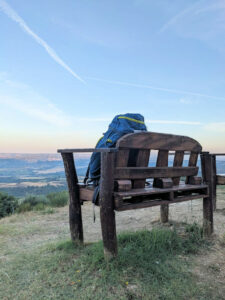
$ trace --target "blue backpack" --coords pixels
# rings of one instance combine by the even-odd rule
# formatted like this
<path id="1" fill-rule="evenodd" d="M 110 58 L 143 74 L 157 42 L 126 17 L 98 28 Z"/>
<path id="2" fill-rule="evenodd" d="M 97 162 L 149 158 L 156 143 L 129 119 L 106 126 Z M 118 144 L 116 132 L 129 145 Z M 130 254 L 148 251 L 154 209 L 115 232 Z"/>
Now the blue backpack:
<path id="1" fill-rule="evenodd" d="M 124 135 L 130 133 L 141 131 L 148 131 L 144 122 L 144 117 L 140 114 L 136 114 L 129 113 L 115 116 L 108 129 L 99 140 L 97 143 L 96 148 L 108 148 L 115 147 L 118 139 Z M 91 157 L 87 173 L 84 182 L 92 183 L 97 186 L 100 178 L 100 162 L 101 156 L 100 158 L 100 153 L 94 152 Z M 94 199 L 93 202 L 97 202 Z"/>

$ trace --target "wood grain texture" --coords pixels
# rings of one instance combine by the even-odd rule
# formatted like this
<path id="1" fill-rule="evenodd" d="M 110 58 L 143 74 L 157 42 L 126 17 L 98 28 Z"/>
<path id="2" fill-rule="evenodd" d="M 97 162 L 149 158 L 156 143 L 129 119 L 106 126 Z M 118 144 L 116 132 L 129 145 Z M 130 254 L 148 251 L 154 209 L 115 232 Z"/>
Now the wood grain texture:
<path id="1" fill-rule="evenodd" d="M 161 148 L 158 152 L 157 160 L 156 165 L 158 167 L 168 167 L 168 156 L 169 150 L 161 150 Z M 162 223 L 164 223 L 168 222 L 169 214 L 169 205 L 167 204 L 162 204 L 160 207 L 160 219 Z M 153 186 L 156 187 L 161 187 L 157 185 L 160 184 L 160 179 L 163 180 L 163 178 L 161 179 L 162 178 L 154 179 Z M 165 189 L 165 186 L 164 187 Z"/>
<path id="2" fill-rule="evenodd" d="M 216 210 L 217 200 L 216 190 L 217 188 L 217 173 L 216 160 L 216 156 L 214 155 L 212 155 L 212 164 L 213 180 L 213 205 L 214 211 Z"/>
<path id="3" fill-rule="evenodd" d="M 135 167 L 126 167 L 122 168 L 115 168 L 115 174 L 114 172 L 115 179 L 136 179 L 155 178 L 168 178 L 184 176 L 193 176 L 197 175 L 198 171 L 198 167 Z"/>
<path id="4" fill-rule="evenodd" d="M 134 148 L 139 149 L 170 150 L 174 150 L 200 152 L 202 149 L 201 145 L 195 140 L 191 138 L 184 136 L 151 132 L 143 132 L 137 133 L 128 134 L 124 136 L 118 140 L 116 146 L 119 148 Z"/>
<path id="5" fill-rule="evenodd" d="M 202 171 L 203 181 L 208 185 L 209 195 L 208 197 L 203 199 L 203 232 L 205 236 L 210 236 L 213 232 L 213 181 L 213 161 L 212 157 L 213 156 L 206 152 L 201 154 L 201 159 Z"/>
<path id="6" fill-rule="evenodd" d="M 124 211 L 133 209 L 137 209 L 151 207 L 160 205 L 167 206 L 169 205 L 167 204 L 177 203 L 192 200 L 205 198 L 208 196 L 203 194 L 201 195 L 193 195 L 183 196 L 176 198 L 173 199 L 175 200 L 170 200 L 168 196 L 168 200 L 152 200 L 148 201 L 148 200 L 138 203 L 128 204 L 124 204 L 124 205 L 117 208 L 115 209 L 118 211 Z M 163 215 L 167 213 L 165 212 L 163 212 Z"/>
<path id="7" fill-rule="evenodd" d="M 181 167 L 183 164 L 184 155 L 184 151 L 176 151 L 175 153 L 173 165 L 175 167 Z M 179 185 L 180 181 L 180 177 L 174 177 L 173 180 L 173 184 L 175 185 Z"/>
<path id="8" fill-rule="evenodd" d="M 173 186 L 173 182 L 171 178 L 155 178 L 154 181 L 155 182 L 154 186 L 162 189 L 169 188 L 171 188 Z"/>
<path id="9" fill-rule="evenodd" d="M 217 185 L 225 185 L 225 175 L 218 175 L 216 176 L 217 178 Z"/>
<path id="10" fill-rule="evenodd" d="M 65 171 L 68 187 L 70 197 L 69 206 L 69 219 L 71 238 L 74 242 L 75 241 L 83 242 L 83 229 L 82 220 L 81 207 L 79 195 L 79 191 L 78 180 L 76 172 L 73 154 L 69 153 L 62 153 L 62 156 L 64 164 Z"/>
<path id="11" fill-rule="evenodd" d="M 168 193 L 172 191 L 174 192 L 183 191 L 207 190 L 208 189 L 208 185 L 204 184 L 198 185 L 191 185 L 181 184 L 178 186 L 174 186 L 170 188 L 160 189 L 162 188 L 147 188 L 147 187 L 143 189 L 134 189 L 130 191 L 126 192 L 114 192 L 114 197 L 117 198 L 135 197 L 140 196 L 145 196 L 153 194 L 157 194 Z"/>
<path id="12" fill-rule="evenodd" d="M 115 189 L 113 190 L 118 191 L 130 191 L 132 187 L 132 183 L 131 180 L 116 180 L 114 183 Z"/>
<path id="13" fill-rule="evenodd" d="M 94 192 L 94 188 L 91 188 L 93 189 L 87 187 L 81 186 L 79 186 L 79 190 L 80 198 L 81 201 L 92 201 Z"/>
<path id="14" fill-rule="evenodd" d="M 116 148 L 72 148 L 70 149 L 58 149 L 57 152 L 60 153 L 74 153 L 78 152 L 76 153 L 85 152 L 116 152 L 119 150 Z"/>
<path id="15" fill-rule="evenodd" d="M 194 185 L 200 185 L 202 182 L 202 178 L 200 177 L 195 176 L 191 176 L 189 179 L 189 184 Z"/>
<path id="16" fill-rule="evenodd" d="M 115 217 L 113 196 L 114 184 L 114 176 L 115 154 L 113 153 L 102 152 L 101 155 L 101 170 L 100 193 L 100 214 L 102 233 L 104 249 L 104 255 L 106 260 L 110 259 L 117 255 L 117 247 L 116 228 Z"/>
<path id="17" fill-rule="evenodd" d="M 127 149 L 122 149 L 124 150 L 119 150 L 116 154 L 116 167 L 127 167 L 128 165 L 129 154 L 129 150 Z"/>
<path id="18" fill-rule="evenodd" d="M 149 162 L 150 154 L 150 150 L 146 149 L 140 149 L 137 154 L 136 163 L 136 167 L 147 167 Z M 134 189 L 139 188 L 144 188 L 145 186 L 145 181 L 147 180 L 138 179 L 133 181 L 133 187 Z"/>
<path id="19" fill-rule="evenodd" d="M 191 167 L 195 167 L 197 164 L 198 156 L 199 154 L 195 152 L 191 152 L 189 159 L 189 161 L 188 166 Z M 187 185 L 189 183 L 190 177 L 191 176 L 187 176 L 186 181 Z"/>

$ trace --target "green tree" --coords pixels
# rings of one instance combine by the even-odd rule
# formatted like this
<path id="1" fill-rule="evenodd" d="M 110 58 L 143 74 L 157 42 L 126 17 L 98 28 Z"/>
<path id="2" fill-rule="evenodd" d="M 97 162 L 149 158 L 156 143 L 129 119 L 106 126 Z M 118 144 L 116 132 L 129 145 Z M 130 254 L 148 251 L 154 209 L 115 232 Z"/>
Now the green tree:
<path id="1" fill-rule="evenodd" d="M 0 192 L 0 218 L 2 218 L 13 213 L 15 213 L 14 212 L 18 205 L 18 200 L 14 197 L 5 193 Z"/>

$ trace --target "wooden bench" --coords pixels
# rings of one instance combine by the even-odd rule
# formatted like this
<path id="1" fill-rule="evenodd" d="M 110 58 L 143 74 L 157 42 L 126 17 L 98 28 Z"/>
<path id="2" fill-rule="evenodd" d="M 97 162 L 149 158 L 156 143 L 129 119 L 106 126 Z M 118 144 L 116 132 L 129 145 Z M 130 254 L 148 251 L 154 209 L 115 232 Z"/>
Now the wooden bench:
<path id="1" fill-rule="evenodd" d="M 126 210 L 144 208 L 161 205 L 161 222 L 168 222 L 168 216 L 169 204 L 201 198 L 203 199 L 203 229 L 205 235 L 209 236 L 213 231 L 213 197 L 212 164 L 212 156 L 207 152 L 202 152 L 202 147 L 198 142 L 191 138 L 183 136 L 150 132 L 142 132 L 138 133 L 128 134 L 119 139 L 115 148 L 99 149 L 71 149 L 57 150 L 61 154 L 63 159 L 70 197 L 69 211 L 70 227 L 72 240 L 83 241 L 83 232 L 81 208 L 81 203 L 92 199 L 93 191 L 93 187 L 80 184 L 78 182 L 73 156 L 73 152 L 101 152 L 101 158 L 100 201 L 100 215 L 104 248 L 104 253 L 106 258 L 116 256 L 117 252 L 117 240 L 116 236 L 115 211 L 122 211 Z M 155 167 L 148 167 L 150 155 L 155 155 L 152 150 L 158 151 Z M 200 153 L 201 155 L 202 177 L 197 177 L 198 171 L 197 161 Z M 168 168 L 168 158 L 172 150 L 174 157 L 173 165 Z M 188 151 L 189 159 L 188 166 L 183 166 L 184 156 Z M 146 186 L 146 179 L 150 178 L 152 181 L 149 186 Z M 181 178 L 186 180 L 181 182 Z"/>
<path id="2" fill-rule="evenodd" d="M 213 171 L 213 179 L 212 177 L 213 183 L 213 207 L 215 211 L 216 209 L 216 205 L 217 195 L 216 191 L 217 185 L 225 185 L 225 175 L 223 174 L 217 174 L 216 159 L 216 157 L 220 156 L 224 156 L 225 158 L 225 153 L 214 153 L 210 155 L 212 156 L 212 161 L 213 167 L 212 165 Z"/>

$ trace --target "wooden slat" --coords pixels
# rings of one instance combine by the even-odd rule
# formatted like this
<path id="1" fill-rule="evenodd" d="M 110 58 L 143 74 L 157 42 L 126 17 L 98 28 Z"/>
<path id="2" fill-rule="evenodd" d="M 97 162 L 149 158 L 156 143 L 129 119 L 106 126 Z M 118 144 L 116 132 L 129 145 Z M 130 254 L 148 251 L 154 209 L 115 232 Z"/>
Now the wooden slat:
<path id="1" fill-rule="evenodd" d="M 123 149 L 125 150 L 119 150 L 116 154 L 116 167 L 127 167 L 128 165 L 129 154 L 129 150 L 127 149 Z"/>
<path id="2" fill-rule="evenodd" d="M 198 185 L 202 183 L 202 177 L 192 176 L 189 178 L 189 184 L 194 185 Z"/>
<path id="3" fill-rule="evenodd" d="M 157 194 L 168 193 L 172 191 L 174 192 L 183 191 L 190 191 L 195 190 L 206 189 L 209 187 L 205 184 L 197 185 L 190 185 L 182 184 L 178 186 L 174 186 L 171 188 L 167 188 L 163 189 L 157 188 L 151 188 L 137 189 L 126 192 L 114 192 L 114 197 L 117 198 L 133 197 L 142 196 L 146 196 L 152 194 Z"/>
<path id="4" fill-rule="evenodd" d="M 134 133 L 126 135 L 119 139 L 117 143 L 117 147 L 122 148 L 134 148 L 139 149 L 170 150 L 174 150 L 200 152 L 202 149 L 201 145 L 195 140 L 191 138 L 184 136 L 175 135 L 169 134 L 164 134 L 152 132 L 142 132 L 140 133 Z"/>
<path id="5" fill-rule="evenodd" d="M 157 167 L 168 167 L 168 150 L 159 150 L 158 153 L 156 164 Z M 154 179 L 153 186 L 158 186 L 155 184 L 157 184 L 155 180 Z"/>
<path id="6" fill-rule="evenodd" d="M 225 185 L 225 175 L 218 175 L 216 176 L 217 180 L 217 185 Z"/>
<path id="7" fill-rule="evenodd" d="M 170 188 L 174 185 L 173 184 L 172 178 L 155 178 L 154 180 L 155 184 L 154 186 L 162 189 L 166 188 Z"/>
<path id="8" fill-rule="evenodd" d="M 189 163 L 188 166 L 191 167 L 195 167 L 197 165 L 197 161 L 198 157 L 199 154 L 195 152 L 191 152 L 189 159 Z M 188 185 L 189 181 L 190 177 L 188 176 L 187 175 L 186 182 Z"/>
<path id="9" fill-rule="evenodd" d="M 136 160 L 136 167 L 147 167 L 149 162 L 150 152 L 150 150 L 144 150 L 140 149 L 138 152 Z M 145 186 L 145 179 L 143 180 L 138 179 L 133 181 L 133 187 L 134 189 L 139 188 L 144 188 Z"/>
<path id="10" fill-rule="evenodd" d="M 183 196 L 175 198 L 173 199 L 175 200 L 147 200 L 139 203 L 125 204 L 124 204 L 120 207 L 116 208 L 116 211 L 123 211 L 127 210 L 144 208 L 156 206 L 161 205 L 166 206 L 173 203 L 177 203 L 186 201 L 198 199 L 206 198 L 209 196 L 206 194 L 203 194 L 199 195 L 195 195 Z"/>
<path id="11" fill-rule="evenodd" d="M 84 187 L 80 187 L 79 192 L 80 190 L 80 200 L 87 201 L 92 201 L 94 192 L 94 188 L 90 189 L 92 188 Z"/>
<path id="12" fill-rule="evenodd" d="M 193 176 L 197 175 L 198 171 L 198 167 L 139 167 L 133 168 L 135 167 L 128 168 L 130 167 L 126 167 L 122 168 L 115 168 L 115 174 L 114 172 L 115 179 L 137 179 L 156 178 L 160 177 L 164 178 L 168 178 L 186 176 Z"/>
<path id="13" fill-rule="evenodd" d="M 83 152 L 116 152 L 119 150 L 116 148 L 73 148 L 71 149 L 58 149 L 57 152 L 60 153 L 73 153 L 78 152 L 76 153 Z"/>
<path id="14" fill-rule="evenodd" d="M 176 151 L 175 153 L 173 165 L 175 167 L 181 167 L 183 164 L 184 155 L 184 151 Z M 174 178 L 173 179 L 173 184 L 175 185 L 179 185 L 180 179 L 180 177 L 176 177 Z"/>
<path id="15" fill-rule="evenodd" d="M 131 180 L 117 180 L 114 182 L 115 190 L 118 191 L 130 191 L 132 187 L 132 183 Z"/>

